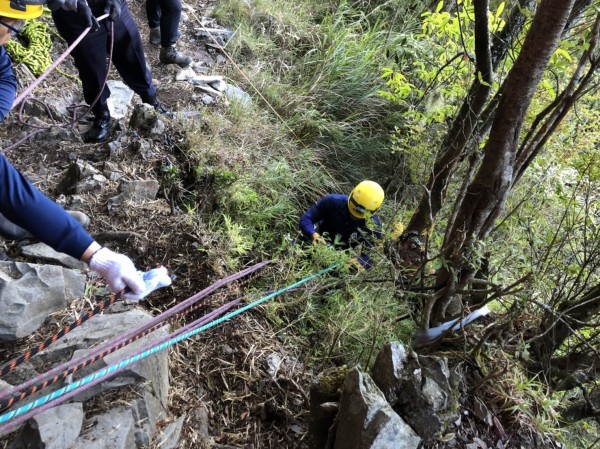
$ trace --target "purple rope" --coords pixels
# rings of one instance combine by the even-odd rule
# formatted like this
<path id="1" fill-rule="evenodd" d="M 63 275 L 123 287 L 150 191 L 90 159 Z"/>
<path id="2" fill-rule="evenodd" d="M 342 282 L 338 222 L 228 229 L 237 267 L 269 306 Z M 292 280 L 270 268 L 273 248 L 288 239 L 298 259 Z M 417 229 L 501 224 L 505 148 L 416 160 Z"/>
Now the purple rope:
<path id="1" fill-rule="evenodd" d="M 123 367 L 96 379 L 73 390 L 45 404 L 22 415 L 0 427 L 0 438 L 9 433 L 15 428 L 30 418 L 62 403 L 76 395 L 104 381 L 108 378 L 116 375 L 132 367 L 127 365 Z M 186 325 L 171 334 L 164 336 L 157 340 L 148 343 L 137 351 L 136 354 L 143 352 L 183 333 L 193 330 L 210 322 L 234 306 L 240 303 L 241 299 L 238 298 L 224 305 Z M 117 364 L 132 356 L 126 355 L 114 363 Z"/>
<path id="2" fill-rule="evenodd" d="M 53 70 L 66 58 L 79 43 L 90 31 L 91 27 L 87 27 L 82 33 L 67 49 L 50 67 L 18 96 L 14 101 L 12 105 L 11 110 L 17 105 L 37 87 L 50 73 Z M 96 19 L 100 21 L 108 17 L 108 13 L 104 15 L 99 17 Z"/>
<path id="3" fill-rule="evenodd" d="M 10 395 L 15 394 L 33 385 L 44 381 L 44 380 L 64 371 L 74 365 L 103 351 L 108 347 L 115 346 L 174 315 L 187 308 L 208 295 L 217 289 L 231 282 L 254 272 L 272 262 L 270 261 L 261 262 L 220 280 L 177 305 L 160 314 L 148 322 L 134 329 L 123 336 L 108 341 L 95 348 L 90 352 L 82 356 L 75 360 L 68 361 L 44 373 L 42 373 L 30 380 L 7 391 L 0 393 L 0 399 Z"/>

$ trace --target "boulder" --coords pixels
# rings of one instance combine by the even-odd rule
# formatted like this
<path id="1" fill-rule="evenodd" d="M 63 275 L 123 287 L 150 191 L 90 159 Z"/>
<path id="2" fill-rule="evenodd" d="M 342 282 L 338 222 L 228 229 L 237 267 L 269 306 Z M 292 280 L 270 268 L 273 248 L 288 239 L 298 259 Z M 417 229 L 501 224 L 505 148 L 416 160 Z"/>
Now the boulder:
<path id="1" fill-rule="evenodd" d="M 394 411 L 368 374 L 362 372 L 356 367 L 349 371 L 345 381 L 340 403 L 340 407 L 334 449 L 416 449 L 421 442 L 420 438 L 406 422 Z"/>
<path id="2" fill-rule="evenodd" d="M 84 295 L 86 277 L 77 271 L 53 265 L 32 264 L 17 262 L 0 262 L 0 309 L 2 313 L 0 317 L 0 341 L 12 341 L 29 335 L 39 328 L 48 315 L 64 308 L 71 300 Z"/>
<path id="3" fill-rule="evenodd" d="M 398 342 L 391 342 L 384 346 L 377 357 L 371 371 L 373 379 L 395 411 L 414 429 L 421 438 L 430 439 L 439 435 L 449 422 L 456 421 L 458 406 L 453 399 L 447 359 L 443 358 L 426 356 L 419 356 Z"/>
<path id="4" fill-rule="evenodd" d="M 92 418 L 92 425 L 81 435 L 77 438 L 75 442 L 69 449 L 132 449 L 137 447 L 135 440 L 135 424 L 131 409 L 123 407 L 118 407 L 105 413 Z"/>
<path id="5" fill-rule="evenodd" d="M 22 433 L 22 447 L 29 449 L 63 449 L 68 448 L 72 445 L 79 435 L 81 430 L 84 416 L 83 407 L 81 403 L 67 403 L 44 411 L 29 419 Z"/>

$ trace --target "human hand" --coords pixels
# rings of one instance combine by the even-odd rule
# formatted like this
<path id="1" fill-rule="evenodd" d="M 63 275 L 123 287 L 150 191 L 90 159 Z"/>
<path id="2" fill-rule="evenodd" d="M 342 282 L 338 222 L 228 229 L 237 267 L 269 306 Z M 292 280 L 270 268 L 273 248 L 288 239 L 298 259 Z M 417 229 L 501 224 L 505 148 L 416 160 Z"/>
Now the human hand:
<path id="1" fill-rule="evenodd" d="M 92 33 L 93 32 L 99 29 L 99 24 L 97 20 L 94 16 L 86 0 L 77 0 L 76 7 L 76 13 L 82 25 L 86 28 L 91 28 Z"/>
<path id="2" fill-rule="evenodd" d="M 116 253 L 105 247 L 102 247 L 93 254 L 89 262 L 90 268 L 98 273 L 105 279 L 114 294 L 128 287 L 133 295 L 142 295 L 146 289 L 146 285 L 142 277 L 138 272 L 130 258 L 122 254 Z"/>
<path id="3" fill-rule="evenodd" d="M 361 263 L 358 258 L 354 257 L 348 260 L 348 267 L 351 269 L 355 270 L 359 273 L 364 271 L 366 269 L 365 268 Z"/>
<path id="4" fill-rule="evenodd" d="M 146 272 L 138 272 L 143 279 L 145 286 L 144 290 L 141 294 L 125 293 L 125 298 L 134 302 L 138 302 L 157 289 L 171 285 L 172 281 L 167 269 L 163 266 L 158 268 L 152 269 Z"/>
<path id="5" fill-rule="evenodd" d="M 320 234 L 315 232 L 312 236 L 312 244 L 314 245 L 321 244 L 326 245 L 326 241 L 325 240 Z"/>
<path id="6" fill-rule="evenodd" d="M 104 13 L 109 15 L 108 19 L 113 22 L 119 18 L 121 14 L 122 6 L 124 0 L 107 0 L 105 10 L 104 8 Z"/>

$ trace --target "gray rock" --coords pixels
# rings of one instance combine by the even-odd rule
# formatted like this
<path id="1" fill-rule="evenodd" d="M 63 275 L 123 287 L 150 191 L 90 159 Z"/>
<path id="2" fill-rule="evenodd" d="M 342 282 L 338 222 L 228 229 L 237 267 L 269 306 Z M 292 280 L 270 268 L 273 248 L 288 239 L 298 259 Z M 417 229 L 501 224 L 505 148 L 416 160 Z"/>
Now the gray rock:
<path id="1" fill-rule="evenodd" d="M 395 411 L 424 439 L 429 439 L 439 435 L 447 424 L 456 420 L 457 404 L 453 403 L 447 359 L 434 357 L 419 356 L 399 343 L 391 342 L 384 346 L 378 355 L 371 371 L 373 379 Z"/>
<path id="2" fill-rule="evenodd" d="M 84 415 L 82 403 L 70 403 L 63 404 L 40 413 L 27 421 L 22 440 L 25 448 L 32 449 L 62 449 L 69 448 L 78 437 L 81 431 Z"/>
<path id="3" fill-rule="evenodd" d="M 86 430 L 81 436 L 77 438 L 74 445 L 68 449 L 132 449 L 136 448 L 135 435 L 135 423 L 130 409 L 122 407 L 118 407 L 107 412 L 92 419 L 93 425 Z"/>
<path id="4" fill-rule="evenodd" d="M 157 134 L 161 134 L 164 132 L 165 126 L 163 122 L 159 118 L 157 111 L 150 105 L 143 103 L 134 106 L 129 123 L 130 128 L 139 130 L 143 133 Z"/>
<path id="5" fill-rule="evenodd" d="M 345 381 L 340 404 L 340 409 L 334 449 L 416 449 L 422 441 L 407 423 L 402 420 L 386 401 L 382 393 L 367 374 L 362 373 L 358 368 L 353 368 L 348 374 Z"/>
<path id="6" fill-rule="evenodd" d="M 166 410 L 160 402 L 154 396 L 144 389 L 143 398 L 133 402 L 132 412 L 136 425 L 135 438 L 137 446 L 141 448 L 150 446 L 153 436 L 156 432 L 156 422 L 166 418 L 167 414 Z"/>
<path id="7" fill-rule="evenodd" d="M 115 314 L 96 315 L 36 356 L 46 363 L 53 363 L 58 360 L 64 359 L 72 354 L 74 358 L 79 357 L 90 348 L 112 338 L 117 335 L 122 335 L 152 319 L 151 315 L 139 309 L 133 309 L 123 313 Z M 148 382 L 153 395 L 166 407 L 169 384 L 168 373 L 168 353 L 164 350 L 140 360 L 118 375 L 91 388 L 75 396 L 75 400 L 84 401 L 106 390 L 136 383 Z M 79 372 L 77 378 L 82 377 L 93 371 L 100 369 L 132 354 L 141 347 L 164 336 L 168 333 L 168 325 L 155 331 L 141 339 L 107 356 L 101 361 Z"/>
<path id="8" fill-rule="evenodd" d="M 111 210 L 117 206 L 126 202 L 140 202 L 155 199 L 160 185 L 158 181 L 154 180 L 136 180 L 132 181 L 122 181 L 118 187 L 119 195 L 116 196 L 109 199 L 108 204 L 108 209 Z"/>
<path id="9" fill-rule="evenodd" d="M 107 103 L 112 117 L 117 120 L 126 116 L 130 108 L 134 93 L 126 84 L 119 80 L 110 80 L 106 82 L 110 90 L 110 96 L 108 99 Z"/>
<path id="10" fill-rule="evenodd" d="M 181 416 L 175 421 L 170 424 L 164 429 L 162 431 L 158 441 L 159 441 L 158 446 L 161 449 L 175 449 L 179 447 L 179 441 L 185 418 L 185 416 Z"/>
<path id="11" fill-rule="evenodd" d="M 32 137 L 32 141 L 43 141 L 45 145 L 60 145 L 61 143 L 68 142 L 82 143 L 81 137 L 79 132 L 72 128 L 67 128 L 59 126 L 52 126 L 50 129 L 42 133 L 39 133 Z M 34 121 L 31 119 L 30 123 Z"/>
<path id="12" fill-rule="evenodd" d="M 192 67 L 188 66 L 188 67 L 182 69 L 178 71 L 179 72 L 175 75 L 175 79 L 178 81 L 186 81 L 191 79 L 197 76 L 195 72 Z"/>
<path id="13" fill-rule="evenodd" d="M 236 100 L 243 104 L 243 105 L 248 106 L 252 104 L 252 100 L 249 94 L 244 91 L 238 87 L 227 84 L 224 90 L 224 94 L 230 99 Z"/>
<path id="14" fill-rule="evenodd" d="M 493 425 L 493 419 L 491 413 L 486 405 L 479 397 L 475 396 L 473 404 L 473 411 L 476 416 L 482 421 L 490 427 Z"/>
<path id="15" fill-rule="evenodd" d="M 107 180 L 104 176 L 100 174 L 96 174 L 81 181 L 74 185 L 74 192 L 77 194 L 81 194 L 90 192 L 102 189 Z"/>
<path id="16" fill-rule="evenodd" d="M 152 140 L 148 139 L 136 139 L 132 144 L 132 148 L 143 156 L 146 157 L 151 156 L 152 151 L 153 147 L 153 143 Z"/>
<path id="17" fill-rule="evenodd" d="M 64 253 L 60 253 L 56 251 L 49 246 L 43 243 L 35 243 L 37 244 L 28 245 L 21 247 L 21 255 L 29 257 L 34 257 L 49 262 L 55 262 L 66 266 L 70 268 L 83 270 L 87 268 L 87 265 L 83 262 L 75 258 Z"/>
<path id="18" fill-rule="evenodd" d="M 38 329 L 48 315 L 62 309 L 72 300 L 84 294 L 86 276 L 69 269 L 53 265 L 30 264 L 18 262 L 0 262 L 0 311 L 0 341 L 10 341 L 27 336 Z"/>
<path id="19" fill-rule="evenodd" d="M 206 94 L 202 94 L 201 96 L 201 100 L 203 104 L 208 105 L 215 103 L 216 100 L 210 95 Z"/>

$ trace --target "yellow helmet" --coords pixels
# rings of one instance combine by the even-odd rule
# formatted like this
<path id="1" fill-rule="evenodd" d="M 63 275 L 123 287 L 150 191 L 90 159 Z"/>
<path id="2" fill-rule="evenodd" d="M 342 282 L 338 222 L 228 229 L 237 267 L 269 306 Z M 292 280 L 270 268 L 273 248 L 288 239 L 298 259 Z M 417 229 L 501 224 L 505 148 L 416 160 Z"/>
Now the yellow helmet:
<path id="1" fill-rule="evenodd" d="M 43 7 L 47 2 L 46 0 L 0 0 L 0 17 L 10 18 L 24 20 L 36 18 L 42 15 Z"/>
<path id="2" fill-rule="evenodd" d="M 348 206 L 351 214 L 357 218 L 364 218 L 367 212 L 371 214 L 375 213 L 381 205 L 384 199 L 384 193 L 382 187 L 376 182 L 365 180 L 358 184 L 352 191 L 348 199 Z"/>

